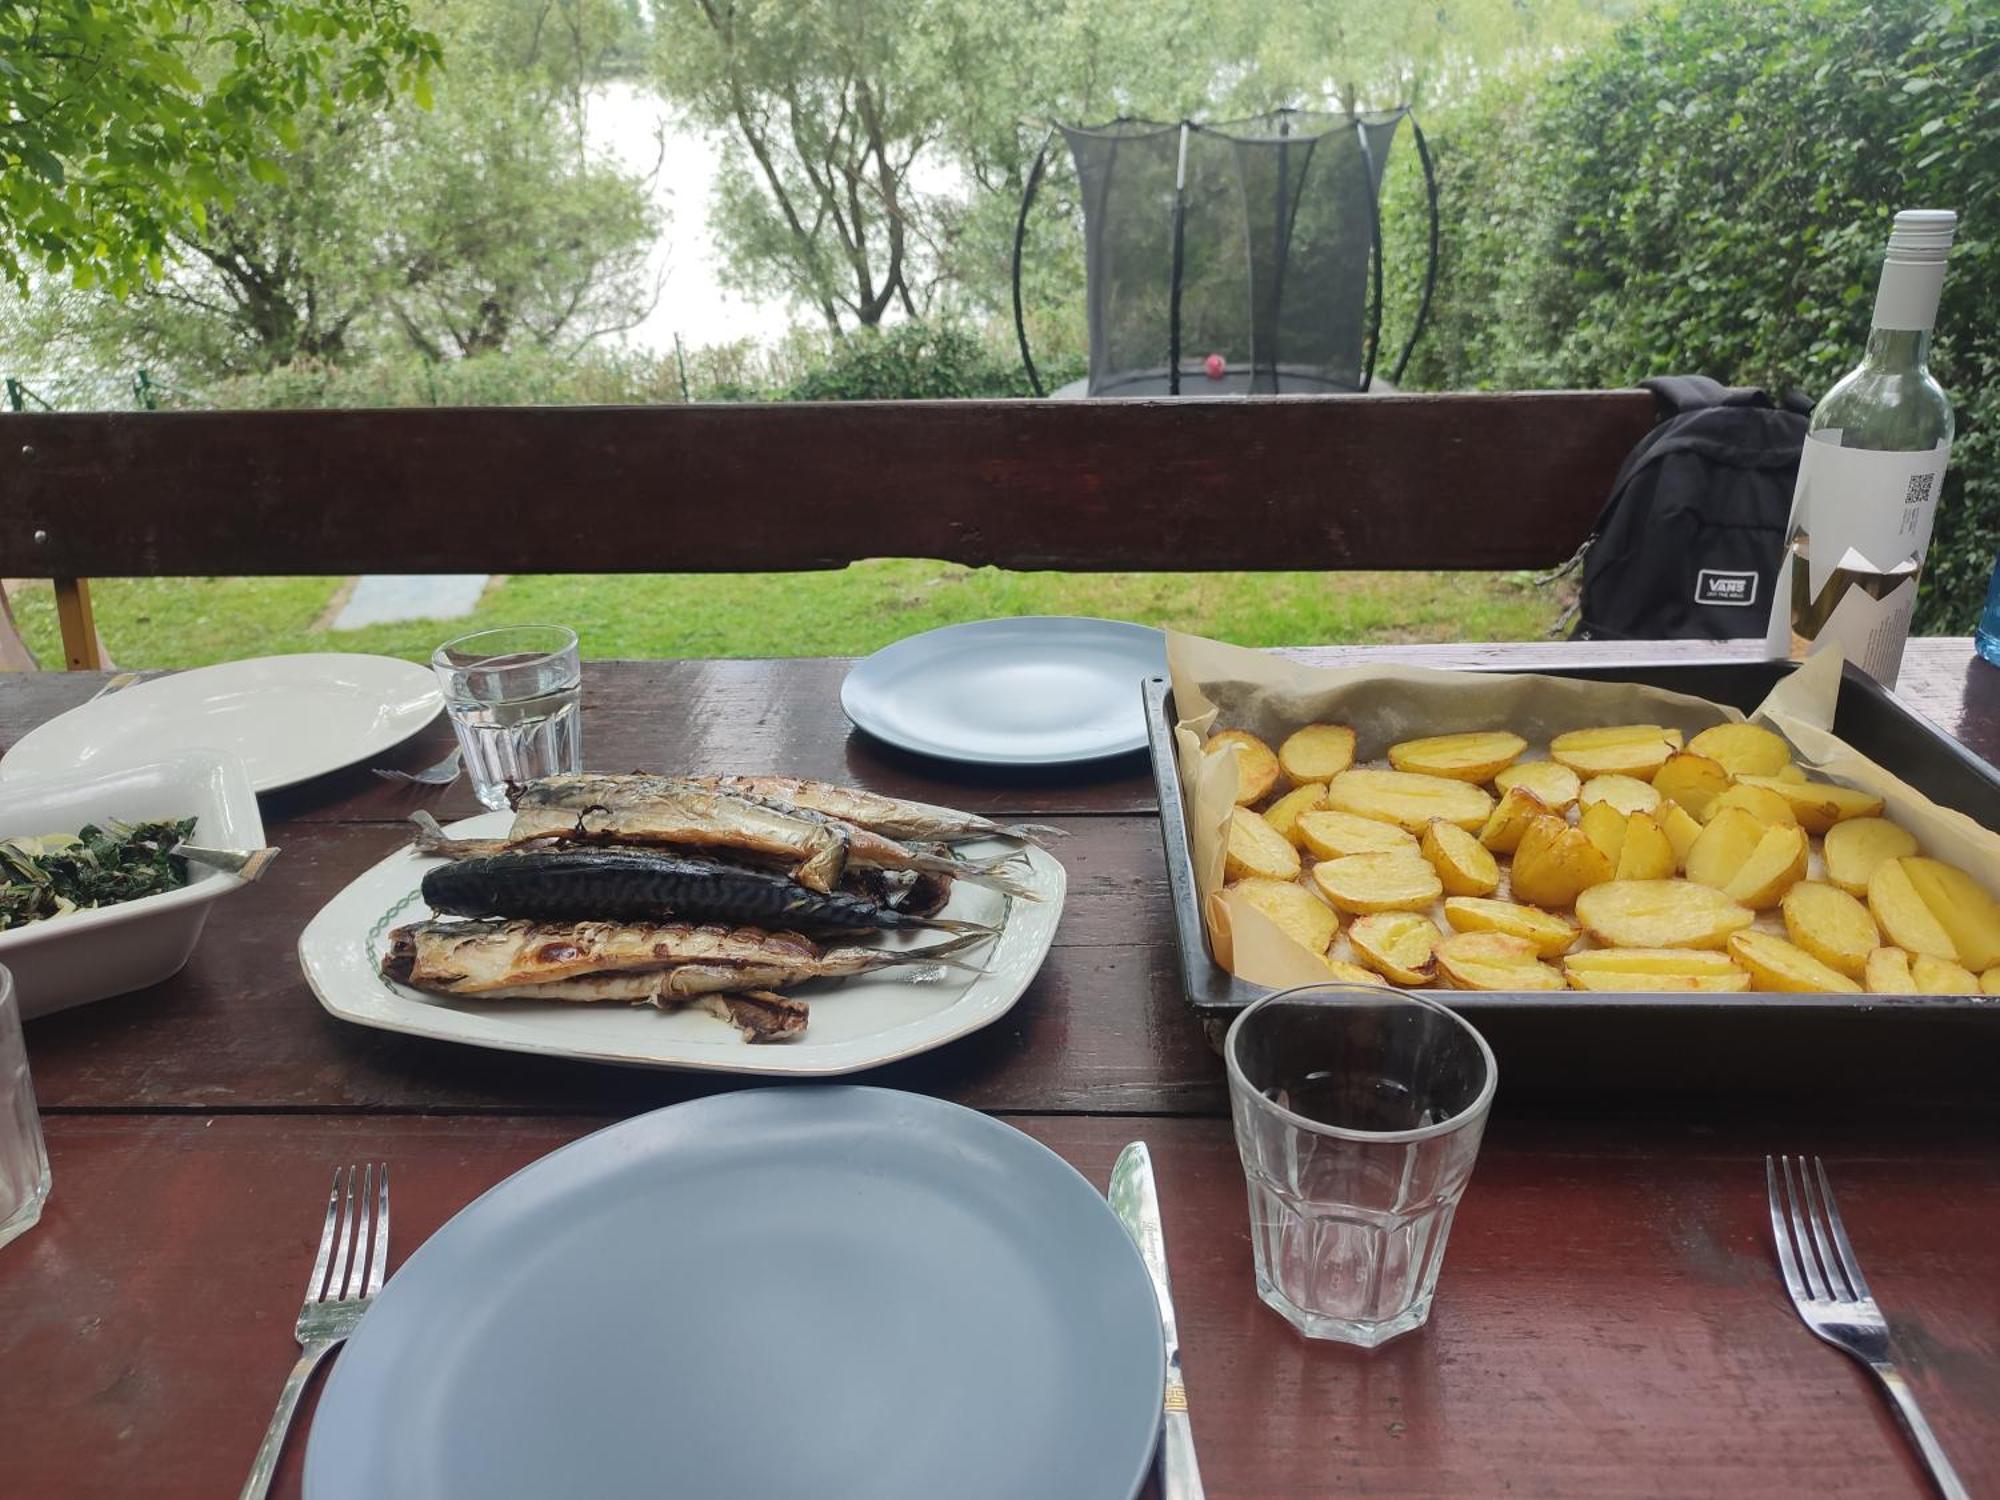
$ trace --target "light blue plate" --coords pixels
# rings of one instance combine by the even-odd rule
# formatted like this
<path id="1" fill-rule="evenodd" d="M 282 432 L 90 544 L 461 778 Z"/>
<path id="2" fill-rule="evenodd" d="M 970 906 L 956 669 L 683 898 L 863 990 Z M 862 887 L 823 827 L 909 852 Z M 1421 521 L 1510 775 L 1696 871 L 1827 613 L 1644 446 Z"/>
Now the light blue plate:
<path id="1" fill-rule="evenodd" d="M 310 1434 L 304 1488 L 311 1500 L 994 1500 L 1131 1500 L 1145 1478 L 1161 1417 L 1164 1346 L 1144 1263 L 1106 1204 L 1079 1174 L 1033 1139 L 986 1116 L 927 1097 L 859 1086 L 743 1091 L 656 1111 L 584 1138 L 515 1174 L 458 1214 L 395 1272 L 335 1367 Z"/>
<path id="2" fill-rule="evenodd" d="M 1166 671 L 1164 637 L 1159 630 L 1126 622 L 1070 617 L 1021 617 L 947 626 L 896 642 L 855 665 L 842 684 L 842 705 L 851 721 L 872 735 L 905 750 L 958 761 L 1016 766 L 1069 764 L 1139 751 L 1147 743 L 1140 681 Z"/>

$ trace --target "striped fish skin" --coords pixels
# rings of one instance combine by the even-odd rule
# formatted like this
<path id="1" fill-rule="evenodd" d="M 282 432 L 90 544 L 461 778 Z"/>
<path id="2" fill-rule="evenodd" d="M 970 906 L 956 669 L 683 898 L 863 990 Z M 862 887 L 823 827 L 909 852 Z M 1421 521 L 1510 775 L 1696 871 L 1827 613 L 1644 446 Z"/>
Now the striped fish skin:
<path id="1" fill-rule="evenodd" d="M 589 847 L 497 853 L 469 857 L 429 870 L 422 881 L 422 898 L 436 913 L 472 917 L 530 918 L 547 921 L 664 921 L 724 922 L 825 932 L 922 929 L 985 931 L 980 925 L 914 915 L 847 891 L 816 892 L 778 872 L 749 868 L 713 858 L 645 848 Z"/>

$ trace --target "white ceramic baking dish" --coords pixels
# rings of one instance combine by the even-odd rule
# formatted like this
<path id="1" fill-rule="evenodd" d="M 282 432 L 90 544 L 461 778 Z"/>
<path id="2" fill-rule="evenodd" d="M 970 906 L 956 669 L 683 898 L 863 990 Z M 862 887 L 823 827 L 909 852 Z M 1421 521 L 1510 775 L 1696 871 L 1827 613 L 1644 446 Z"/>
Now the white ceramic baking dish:
<path id="1" fill-rule="evenodd" d="M 0 933 L 0 961 L 15 977 L 22 1015 L 30 1018 L 151 985 L 176 974 L 189 960 L 213 901 L 245 884 L 242 876 L 194 866 L 185 887 L 115 905 L 78 911 Z M 120 769 L 23 778 L 0 787 L 0 837 L 76 832 L 85 824 L 194 816 L 198 821 L 190 842 L 213 849 L 250 850 L 265 844 L 258 803 L 240 759 L 224 752 L 190 750 Z"/>

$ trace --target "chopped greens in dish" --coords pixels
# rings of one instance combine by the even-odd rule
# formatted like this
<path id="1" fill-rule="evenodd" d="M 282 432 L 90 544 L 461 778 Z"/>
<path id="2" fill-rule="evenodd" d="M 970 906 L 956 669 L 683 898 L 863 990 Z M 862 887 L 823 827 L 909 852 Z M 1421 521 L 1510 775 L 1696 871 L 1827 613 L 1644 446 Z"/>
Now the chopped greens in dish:
<path id="1" fill-rule="evenodd" d="M 157 820 L 128 825 L 108 821 L 104 826 L 86 825 L 76 835 L 56 834 L 0 839 L 0 931 L 78 910 L 116 904 L 183 887 L 188 882 L 187 862 L 169 852 L 193 833 L 196 818 Z"/>

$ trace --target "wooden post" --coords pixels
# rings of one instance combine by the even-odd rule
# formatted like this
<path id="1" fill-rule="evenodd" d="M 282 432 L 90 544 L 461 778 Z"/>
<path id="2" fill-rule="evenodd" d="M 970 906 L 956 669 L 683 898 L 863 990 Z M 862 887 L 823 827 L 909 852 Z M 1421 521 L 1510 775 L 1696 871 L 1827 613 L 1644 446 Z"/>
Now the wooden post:
<path id="1" fill-rule="evenodd" d="M 53 580 L 66 666 L 69 670 L 103 670 L 104 661 L 92 613 L 88 580 L 83 578 L 57 578 Z"/>

